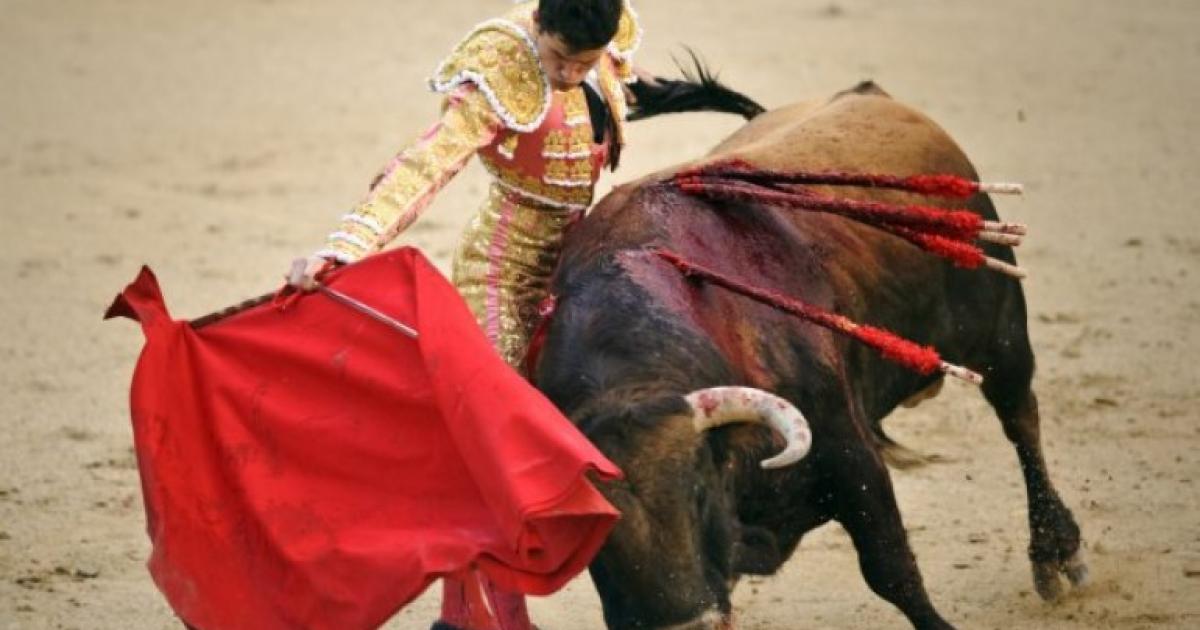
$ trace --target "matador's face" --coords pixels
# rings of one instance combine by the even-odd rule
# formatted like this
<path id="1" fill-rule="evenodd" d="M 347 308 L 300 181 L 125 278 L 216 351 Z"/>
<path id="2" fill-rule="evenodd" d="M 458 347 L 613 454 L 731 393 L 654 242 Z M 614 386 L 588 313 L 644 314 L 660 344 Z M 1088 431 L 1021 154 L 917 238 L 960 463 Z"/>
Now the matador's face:
<path id="1" fill-rule="evenodd" d="M 573 50 L 557 34 L 535 29 L 537 47 L 542 67 L 548 78 L 552 88 L 559 91 L 565 91 L 579 86 L 591 70 L 598 64 L 605 52 L 605 48 Z"/>

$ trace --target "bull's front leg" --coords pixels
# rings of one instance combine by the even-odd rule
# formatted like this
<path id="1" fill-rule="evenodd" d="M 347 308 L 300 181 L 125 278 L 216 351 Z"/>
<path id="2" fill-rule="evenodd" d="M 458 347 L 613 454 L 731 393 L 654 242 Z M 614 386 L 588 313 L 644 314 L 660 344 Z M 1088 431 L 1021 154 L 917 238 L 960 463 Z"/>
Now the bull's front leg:
<path id="1" fill-rule="evenodd" d="M 890 477 L 881 457 L 866 439 L 852 439 L 843 443 L 823 446 L 821 451 L 827 461 L 823 462 L 836 502 L 835 517 L 849 533 L 857 551 L 861 571 L 870 588 L 877 594 L 900 609 L 916 628 L 927 629 L 953 628 L 936 610 L 929 599 L 907 537 L 896 502 Z"/>

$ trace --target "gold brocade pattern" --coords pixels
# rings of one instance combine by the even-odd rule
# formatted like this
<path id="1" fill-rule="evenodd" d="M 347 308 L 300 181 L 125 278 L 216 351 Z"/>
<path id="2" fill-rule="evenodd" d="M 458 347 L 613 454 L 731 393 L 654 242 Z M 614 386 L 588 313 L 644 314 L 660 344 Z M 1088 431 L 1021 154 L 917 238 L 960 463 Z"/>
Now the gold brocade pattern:
<path id="1" fill-rule="evenodd" d="M 642 36 L 641 28 L 638 22 L 637 15 L 630 3 L 626 0 L 618 25 L 618 29 L 610 45 L 611 49 L 623 59 L 628 59 L 636 50 L 640 44 Z"/>
<path id="2" fill-rule="evenodd" d="M 470 33 L 439 66 L 430 80 L 431 87 L 437 92 L 447 92 L 467 82 L 475 83 L 486 96 L 500 117 L 514 130 L 530 131 L 538 126 L 544 117 L 550 101 L 550 86 L 541 68 L 534 45 L 527 32 L 520 26 L 508 20 L 497 19 L 483 23 Z"/>
<path id="3" fill-rule="evenodd" d="M 519 142 L 519 135 L 516 133 L 510 133 L 500 144 L 498 151 L 505 157 L 511 160 L 515 155 Z"/>
<path id="4" fill-rule="evenodd" d="M 453 282 L 491 342 L 506 362 L 520 370 L 532 329 L 537 324 L 537 305 L 547 295 L 550 278 L 559 256 L 565 228 L 580 216 L 581 211 L 565 211 L 534 204 L 513 195 L 497 184 L 493 184 L 484 205 L 465 228 L 454 256 L 452 274 Z"/>
<path id="5" fill-rule="evenodd" d="M 354 261 L 378 250 L 411 224 L 428 204 L 434 193 L 459 171 L 476 151 L 492 141 L 504 126 L 477 89 L 463 88 L 452 99 L 439 122 L 389 164 L 380 180 L 362 203 L 343 218 L 338 231 L 330 235 L 322 255 L 331 255 L 345 262 Z"/>
<path id="6" fill-rule="evenodd" d="M 628 114 L 628 105 L 625 99 L 624 87 L 619 76 L 619 62 L 612 61 L 614 68 L 610 71 L 602 71 L 598 73 L 600 89 L 602 96 L 612 109 L 612 115 L 615 122 L 615 140 L 618 145 L 625 145 L 625 127 Z"/>
<path id="7" fill-rule="evenodd" d="M 564 116 L 568 125 L 576 125 L 588 121 L 588 109 L 586 99 L 581 90 L 572 90 L 564 97 Z"/>
<path id="8" fill-rule="evenodd" d="M 618 24 L 618 30 L 613 40 L 608 46 L 608 50 L 614 62 L 614 70 L 619 80 L 625 83 L 631 83 L 637 80 L 633 70 L 632 57 L 640 45 L 642 37 L 642 30 L 639 24 L 636 12 L 627 0 L 624 4 L 623 12 Z"/>
<path id="9" fill-rule="evenodd" d="M 593 201 L 595 169 L 601 168 L 608 148 L 594 146 L 588 106 L 582 87 L 559 93 L 551 91 L 529 32 L 535 3 L 527 2 L 516 7 L 505 17 L 480 24 L 457 46 L 429 80 L 434 89 L 448 95 L 442 119 L 393 160 L 365 200 L 344 217 L 320 254 L 349 263 L 379 250 L 416 220 L 438 190 L 476 153 L 494 179 L 485 202 L 463 232 L 453 260 L 453 281 L 493 345 L 507 362 L 520 371 L 530 335 L 538 320 L 537 307 L 547 293 L 550 276 L 560 253 L 563 232 Z M 631 56 L 641 35 L 635 17 L 627 3 L 618 34 L 596 69 L 596 87 L 612 109 L 616 130 L 609 142 L 623 144 L 626 107 L 621 81 L 630 77 Z"/>
<path id="10" fill-rule="evenodd" d="M 574 159 L 587 158 L 591 153 L 593 131 L 590 124 L 582 124 L 566 129 L 553 129 L 546 135 L 543 145 L 543 156 L 553 158 L 570 158 Z"/>
<path id="11" fill-rule="evenodd" d="M 592 165 L 590 160 L 585 159 L 583 160 L 577 160 L 572 162 L 568 170 L 568 180 L 575 185 L 591 187 L 592 183 Z"/>
<path id="12" fill-rule="evenodd" d="M 591 203 L 593 195 L 592 186 L 580 187 L 566 187 L 549 184 L 538 178 L 518 173 L 486 160 L 481 160 L 486 168 L 502 185 L 519 194 L 523 194 L 533 202 L 542 201 L 543 205 L 564 206 L 570 209 L 584 209 Z"/>
<path id="13" fill-rule="evenodd" d="M 571 132 L 568 147 L 568 152 L 575 157 L 589 155 L 592 143 L 593 130 L 590 125 L 581 125 L 573 128 Z"/>
<path id="14" fill-rule="evenodd" d="M 564 130 L 558 129 L 554 129 L 547 134 L 543 144 L 543 156 L 556 157 L 561 157 L 567 153 L 568 149 L 568 139 L 567 134 Z"/>

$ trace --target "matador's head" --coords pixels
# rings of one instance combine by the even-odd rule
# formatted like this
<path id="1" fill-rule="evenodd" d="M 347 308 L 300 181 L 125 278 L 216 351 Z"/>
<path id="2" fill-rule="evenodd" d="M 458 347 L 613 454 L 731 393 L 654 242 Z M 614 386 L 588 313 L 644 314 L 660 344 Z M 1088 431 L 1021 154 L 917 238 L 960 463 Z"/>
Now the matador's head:
<path id="1" fill-rule="evenodd" d="M 578 86 L 601 59 L 607 46 L 616 34 L 623 8 L 623 0 L 539 0 L 538 8 L 534 14 L 535 39 L 542 67 L 555 90 L 567 90 Z"/>

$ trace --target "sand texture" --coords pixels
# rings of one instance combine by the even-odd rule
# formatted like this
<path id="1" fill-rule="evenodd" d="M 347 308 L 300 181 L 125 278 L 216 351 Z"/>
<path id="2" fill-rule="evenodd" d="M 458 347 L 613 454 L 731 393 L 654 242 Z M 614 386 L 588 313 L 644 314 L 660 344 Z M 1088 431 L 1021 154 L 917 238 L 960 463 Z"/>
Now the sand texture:
<path id="1" fill-rule="evenodd" d="M 1025 182 L 1026 197 L 996 199 L 1000 214 L 1032 228 L 1018 259 L 1033 275 L 1025 282 L 1037 359 L 1044 443 L 1052 476 L 1084 530 L 1094 583 L 1054 606 L 1041 602 L 1031 587 L 1024 489 L 1015 455 L 981 395 L 955 382 L 938 398 L 888 420 L 890 430 L 908 445 L 946 461 L 893 475 L 902 511 L 932 600 L 960 628 L 1200 628 L 1199 373 L 1200 279 L 1200 4 L 1194 0 L 643 0 L 638 6 L 647 32 L 639 64 L 666 74 L 685 43 L 699 50 L 729 83 L 770 107 L 827 95 L 867 78 L 930 115 L 960 142 L 985 179 Z M 0 3 L 0 305 L 0 629 L 179 628 L 144 567 L 147 547 L 126 395 L 142 334 L 128 321 L 101 322 L 102 310 L 144 262 L 156 269 L 175 315 L 194 317 L 275 287 L 293 257 L 314 251 L 391 155 L 435 117 L 438 103 L 423 83 L 444 52 L 474 23 L 508 8 L 503 0 L 441 2 L 277 0 L 5 0 Z M 833 525 L 812 533 L 779 576 L 741 583 L 735 595 L 739 627 L 753 629 L 909 627 L 902 616 L 865 587 L 848 536 Z M 741 125 L 731 116 L 697 114 L 634 124 L 621 171 L 602 180 L 602 189 L 699 155 Z M 473 163 L 397 243 L 417 245 L 446 270 L 455 239 L 486 187 L 483 169 Z M 555 596 L 532 601 L 534 617 L 544 630 L 602 628 L 598 599 L 585 576 Z M 437 607 L 429 593 L 386 627 L 426 629 Z"/>

